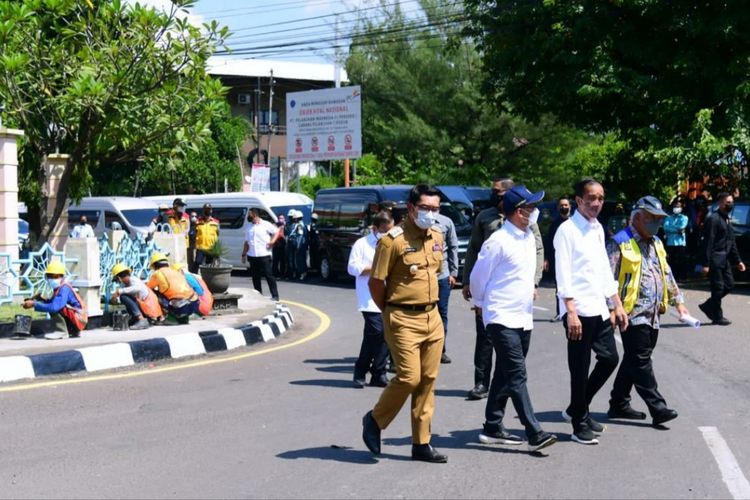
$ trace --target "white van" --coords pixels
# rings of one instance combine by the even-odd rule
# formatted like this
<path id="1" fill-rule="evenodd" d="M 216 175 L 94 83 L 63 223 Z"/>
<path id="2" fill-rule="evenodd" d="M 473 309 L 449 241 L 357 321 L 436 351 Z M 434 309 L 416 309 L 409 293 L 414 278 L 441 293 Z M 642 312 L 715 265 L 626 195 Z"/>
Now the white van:
<path id="1" fill-rule="evenodd" d="M 186 205 L 186 209 L 188 213 L 194 212 L 200 216 L 204 204 L 209 203 L 213 206 L 213 216 L 220 221 L 220 240 L 230 249 L 226 259 L 233 267 L 244 270 L 247 266 L 241 262 L 241 256 L 247 223 L 247 213 L 249 208 L 255 208 L 260 209 L 262 218 L 276 224 L 278 215 L 289 213 L 289 209 L 294 208 L 303 211 L 305 222 L 309 224 L 312 211 L 313 201 L 304 194 L 280 192 L 235 192 L 198 195 L 166 195 L 145 197 L 150 201 L 160 204 L 165 204 L 171 208 L 174 199 L 181 198 Z"/>
<path id="2" fill-rule="evenodd" d="M 111 229 L 112 223 L 116 222 L 133 237 L 138 233 L 147 235 L 152 220 L 158 215 L 157 204 L 149 200 L 127 197 L 87 197 L 81 199 L 80 204 L 71 204 L 68 209 L 68 231 L 70 232 L 79 221 L 81 216 L 86 215 L 88 223 L 92 226 L 97 237 L 101 236 L 105 231 Z M 26 207 L 19 204 L 19 214 L 26 214 Z"/>

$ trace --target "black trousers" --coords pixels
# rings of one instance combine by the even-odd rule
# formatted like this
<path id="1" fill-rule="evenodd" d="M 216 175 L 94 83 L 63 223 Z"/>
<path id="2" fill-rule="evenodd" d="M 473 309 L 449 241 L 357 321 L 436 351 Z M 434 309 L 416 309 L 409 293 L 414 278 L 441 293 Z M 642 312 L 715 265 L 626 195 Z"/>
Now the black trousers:
<path id="1" fill-rule="evenodd" d="M 363 337 L 359 355 L 354 368 L 354 378 L 359 380 L 364 379 L 368 371 L 372 374 L 372 379 L 376 380 L 386 375 L 386 362 L 388 355 L 388 347 L 384 338 L 384 327 L 381 313 L 369 312 L 363 311 L 364 325 Z"/>
<path id="2" fill-rule="evenodd" d="M 525 361 L 529 348 L 531 336 L 531 331 L 518 328 L 509 328 L 500 324 L 488 324 L 486 329 L 496 352 L 496 365 L 490 388 L 485 412 L 486 420 L 484 427 L 487 432 L 499 431 L 503 429 L 502 423 L 508 398 L 510 397 L 520 421 L 524 425 L 527 437 L 531 437 L 541 431 L 541 426 L 535 416 L 527 388 L 527 375 Z"/>
<path id="3" fill-rule="evenodd" d="M 582 422 L 589 417 L 589 405 L 593 398 L 617 367 L 619 359 L 616 348 L 614 337 L 614 331 L 609 320 L 604 320 L 601 316 L 587 317 L 578 316 L 582 326 L 582 339 L 575 341 L 568 339 L 567 347 L 568 363 L 570 374 L 571 399 L 567 412 L 572 418 L 574 430 L 578 430 Z M 596 356 L 597 361 L 593 370 L 589 373 L 592 349 Z M 564 314 L 563 322 L 566 332 L 568 315 Z"/>
<path id="4" fill-rule="evenodd" d="M 616 376 L 611 394 L 610 408 L 622 409 L 628 407 L 630 403 L 630 393 L 633 386 L 646 404 L 652 417 L 661 412 L 667 408 L 666 402 L 659 392 L 653 369 L 652 354 L 657 342 L 659 331 L 647 325 L 632 325 L 621 335 L 624 349 L 623 359 Z"/>
<path id="5" fill-rule="evenodd" d="M 734 279 L 732 267 L 727 261 L 724 265 L 711 265 L 709 269 L 709 277 L 711 294 L 707 302 L 708 309 L 713 313 L 713 319 L 719 319 L 723 317 L 722 302 L 723 297 L 727 295 L 734 287 Z"/>
<path id="6" fill-rule="evenodd" d="M 486 387 L 490 387 L 490 382 L 492 366 L 493 344 L 485 329 L 481 314 L 475 314 L 476 338 L 474 356 L 475 375 L 474 378 L 475 386 L 481 384 Z"/>
<path id="7" fill-rule="evenodd" d="M 684 279 L 687 274 L 687 250 L 686 246 L 667 246 L 668 261 L 673 273 L 675 279 L 680 280 Z"/>
<path id="8" fill-rule="evenodd" d="M 195 256 L 191 270 L 192 273 L 197 274 L 199 271 L 201 265 L 213 263 L 214 259 L 212 256 L 207 254 L 203 250 L 196 249 Z"/>
<path id="9" fill-rule="evenodd" d="M 438 310 L 443 323 L 445 335 L 445 340 L 443 346 L 443 352 L 445 354 L 448 329 L 448 309 L 451 291 L 450 281 L 448 277 L 438 280 Z"/>
<path id="10" fill-rule="evenodd" d="M 287 269 L 286 262 L 286 241 L 283 239 L 279 239 L 275 245 L 272 250 L 273 270 L 274 276 L 282 278 L 286 276 Z"/>
<path id="11" fill-rule="evenodd" d="M 253 285 L 255 290 L 262 294 L 261 279 L 264 275 L 274 301 L 279 299 L 276 281 L 272 271 L 272 260 L 271 256 L 266 256 L 262 257 L 248 257 L 248 258 Z"/>

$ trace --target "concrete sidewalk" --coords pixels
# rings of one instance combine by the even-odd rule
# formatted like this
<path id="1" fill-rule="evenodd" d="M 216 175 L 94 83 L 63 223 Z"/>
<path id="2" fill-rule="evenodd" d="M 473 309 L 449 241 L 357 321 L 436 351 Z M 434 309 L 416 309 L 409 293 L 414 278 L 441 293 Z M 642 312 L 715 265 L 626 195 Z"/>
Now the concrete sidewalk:
<path id="1" fill-rule="evenodd" d="M 169 358 L 173 359 L 232 349 L 270 340 L 280 335 L 293 325 L 293 318 L 288 307 L 274 302 L 256 292 L 248 283 L 248 279 L 234 278 L 229 292 L 241 295 L 239 302 L 240 313 L 200 318 L 193 316 L 188 325 L 175 325 L 153 326 L 147 330 L 127 331 L 114 331 L 109 327 L 83 331 L 79 338 L 67 338 L 59 340 L 48 340 L 42 337 L 33 337 L 21 339 L 0 338 L 0 382 L 5 382 L 80 371 L 94 371 L 131 366 L 137 363 Z"/>

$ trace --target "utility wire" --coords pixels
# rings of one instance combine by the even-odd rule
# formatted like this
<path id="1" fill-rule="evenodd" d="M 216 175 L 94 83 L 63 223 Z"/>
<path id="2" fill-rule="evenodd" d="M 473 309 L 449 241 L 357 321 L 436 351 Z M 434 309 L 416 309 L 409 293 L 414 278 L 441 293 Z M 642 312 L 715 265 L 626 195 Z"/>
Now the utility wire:
<path id="1" fill-rule="evenodd" d="M 326 38 L 318 38 L 277 44 L 244 46 L 233 50 L 231 52 L 250 51 L 256 51 L 264 49 L 276 49 L 299 46 L 300 45 L 313 45 L 350 39 L 354 41 L 361 41 L 370 38 L 375 38 L 391 34 L 407 34 L 417 32 L 421 30 L 448 26 L 459 23 L 468 19 L 462 14 L 457 14 L 436 22 L 429 22 L 415 25 L 411 24 L 398 27 L 379 30 L 375 30 L 358 34 L 357 33 Z M 226 53 L 230 51 L 223 50 L 215 52 L 218 55 Z"/>

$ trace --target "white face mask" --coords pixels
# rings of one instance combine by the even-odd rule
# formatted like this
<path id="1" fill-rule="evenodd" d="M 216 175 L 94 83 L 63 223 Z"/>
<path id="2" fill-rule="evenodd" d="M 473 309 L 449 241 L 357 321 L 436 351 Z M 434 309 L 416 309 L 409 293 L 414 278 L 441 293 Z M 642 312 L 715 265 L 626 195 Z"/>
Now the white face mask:
<path id="1" fill-rule="evenodd" d="M 539 217 L 540 211 L 536 208 L 530 213 L 529 218 L 529 225 L 532 225 L 537 223 Z"/>
<path id="2" fill-rule="evenodd" d="M 383 233 L 377 232 L 372 233 L 374 234 L 376 240 L 380 240 L 383 236 Z"/>
<path id="3" fill-rule="evenodd" d="M 55 279 L 51 278 L 47 278 L 47 283 L 50 288 L 54 290 L 60 287 L 62 282 L 62 279 L 58 278 Z"/>
<path id="4" fill-rule="evenodd" d="M 674 207 L 673 209 L 673 213 L 676 214 L 681 214 L 682 212 L 682 208 L 680 207 Z"/>
<path id="5" fill-rule="evenodd" d="M 421 229 L 425 230 L 430 228 L 435 222 L 435 217 L 434 213 L 428 210 L 417 210 L 417 216 L 415 222 L 417 226 Z"/>

